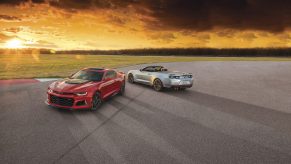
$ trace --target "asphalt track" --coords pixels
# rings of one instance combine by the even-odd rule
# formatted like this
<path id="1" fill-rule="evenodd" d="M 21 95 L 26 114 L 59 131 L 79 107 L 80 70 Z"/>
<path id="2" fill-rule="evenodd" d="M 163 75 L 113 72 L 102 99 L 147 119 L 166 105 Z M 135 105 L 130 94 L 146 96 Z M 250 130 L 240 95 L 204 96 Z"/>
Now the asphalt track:
<path id="1" fill-rule="evenodd" d="M 46 97 L 45 92 L 49 82 L 8 86 L 0 87 L 0 163 L 71 163 L 98 163 L 102 164 L 113 163 L 130 163 L 134 164 L 149 163 L 253 163 L 291 163 L 291 62 L 194 62 L 190 63 L 172 63 L 162 64 L 173 70 L 192 72 L 196 79 L 194 87 L 185 91 L 179 91 L 167 90 L 160 93 L 153 91 L 150 87 L 127 83 L 125 96 L 116 96 L 105 102 L 97 112 L 83 111 L 69 111 L 50 108 L 43 103 Z M 124 71 L 135 68 L 141 68 L 138 66 L 120 69 Z"/>

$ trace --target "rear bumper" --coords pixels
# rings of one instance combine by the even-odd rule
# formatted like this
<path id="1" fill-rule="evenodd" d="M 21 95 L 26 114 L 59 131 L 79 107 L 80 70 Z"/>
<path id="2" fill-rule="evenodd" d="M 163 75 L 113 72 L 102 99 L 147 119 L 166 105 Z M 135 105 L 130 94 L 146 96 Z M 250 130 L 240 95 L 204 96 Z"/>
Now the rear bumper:
<path id="1" fill-rule="evenodd" d="M 53 107 L 65 109 L 72 110 L 90 109 L 91 107 L 92 102 L 92 98 L 91 97 L 83 96 L 75 96 L 61 95 L 53 93 L 47 93 L 47 100 L 44 102 L 48 105 Z M 67 100 L 71 100 L 68 102 L 63 102 Z"/>
<path id="2" fill-rule="evenodd" d="M 164 87 L 171 88 L 191 88 L 193 85 L 193 79 L 184 79 L 186 80 L 178 79 L 171 79 L 167 84 L 167 81 L 164 85 Z"/>
<path id="3" fill-rule="evenodd" d="M 171 88 L 190 88 L 194 85 L 193 84 L 191 85 L 172 85 Z"/>

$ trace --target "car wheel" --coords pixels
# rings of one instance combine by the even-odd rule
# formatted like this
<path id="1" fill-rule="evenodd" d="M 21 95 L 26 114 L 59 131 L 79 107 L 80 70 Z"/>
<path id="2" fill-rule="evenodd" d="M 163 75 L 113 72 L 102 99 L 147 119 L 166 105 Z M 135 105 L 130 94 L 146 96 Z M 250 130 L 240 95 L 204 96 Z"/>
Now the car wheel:
<path id="1" fill-rule="evenodd" d="M 133 84 L 134 82 L 134 78 L 132 74 L 129 74 L 128 77 L 128 82 Z"/>
<path id="2" fill-rule="evenodd" d="M 92 99 L 92 105 L 91 109 L 92 111 L 96 111 L 101 105 L 102 104 L 102 100 L 99 92 L 96 92 Z"/>
<path id="3" fill-rule="evenodd" d="M 162 91 L 163 87 L 163 84 L 161 80 L 159 79 L 155 79 L 153 83 L 153 86 L 154 90 L 158 91 Z"/>
<path id="4" fill-rule="evenodd" d="M 120 90 L 118 94 L 121 95 L 123 95 L 125 91 L 125 82 L 123 82 L 120 88 Z"/>

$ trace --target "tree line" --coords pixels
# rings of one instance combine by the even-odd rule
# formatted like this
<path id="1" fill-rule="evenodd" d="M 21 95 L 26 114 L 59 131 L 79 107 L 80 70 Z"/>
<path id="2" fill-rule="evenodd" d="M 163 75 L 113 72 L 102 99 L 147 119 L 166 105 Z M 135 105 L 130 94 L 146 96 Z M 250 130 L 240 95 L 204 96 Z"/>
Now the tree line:
<path id="1" fill-rule="evenodd" d="M 158 49 L 150 48 L 148 49 L 134 49 L 112 50 L 58 50 L 58 51 L 47 49 L 0 49 L 0 54 L 10 54 L 14 53 L 25 54 L 35 53 L 44 54 L 68 54 L 89 55 L 125 55 L 148 56 L 204 56 L 227 57 L 269 57 L 267 56 L 274 57 L 291 57 L 291 48 L 225 48 L 221 49 L 213 48 L 160 48 Z"/>

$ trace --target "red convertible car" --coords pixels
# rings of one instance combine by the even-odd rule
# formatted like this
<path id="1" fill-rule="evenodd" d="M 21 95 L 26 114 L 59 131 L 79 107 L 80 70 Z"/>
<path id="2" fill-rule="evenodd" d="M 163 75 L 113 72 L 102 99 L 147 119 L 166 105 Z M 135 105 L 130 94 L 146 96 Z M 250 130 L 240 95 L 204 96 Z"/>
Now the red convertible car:
<path id="1" fill-rule="evenodd" d="M 125 90 L 125 74 L 117 71 L 108 69 L 92 68 L 85 68 L 65 79 L 58 81 L 54 82 L 49 85 L 47 92 L 48 97 L 46 101 L 47 104 L 54 107 L 70 109 L 72 110 L 77 109 L 86 109 L 97 110 L 101 104 L 103 100 L 111 96 L 118 94 L 122 95 Z"/>

